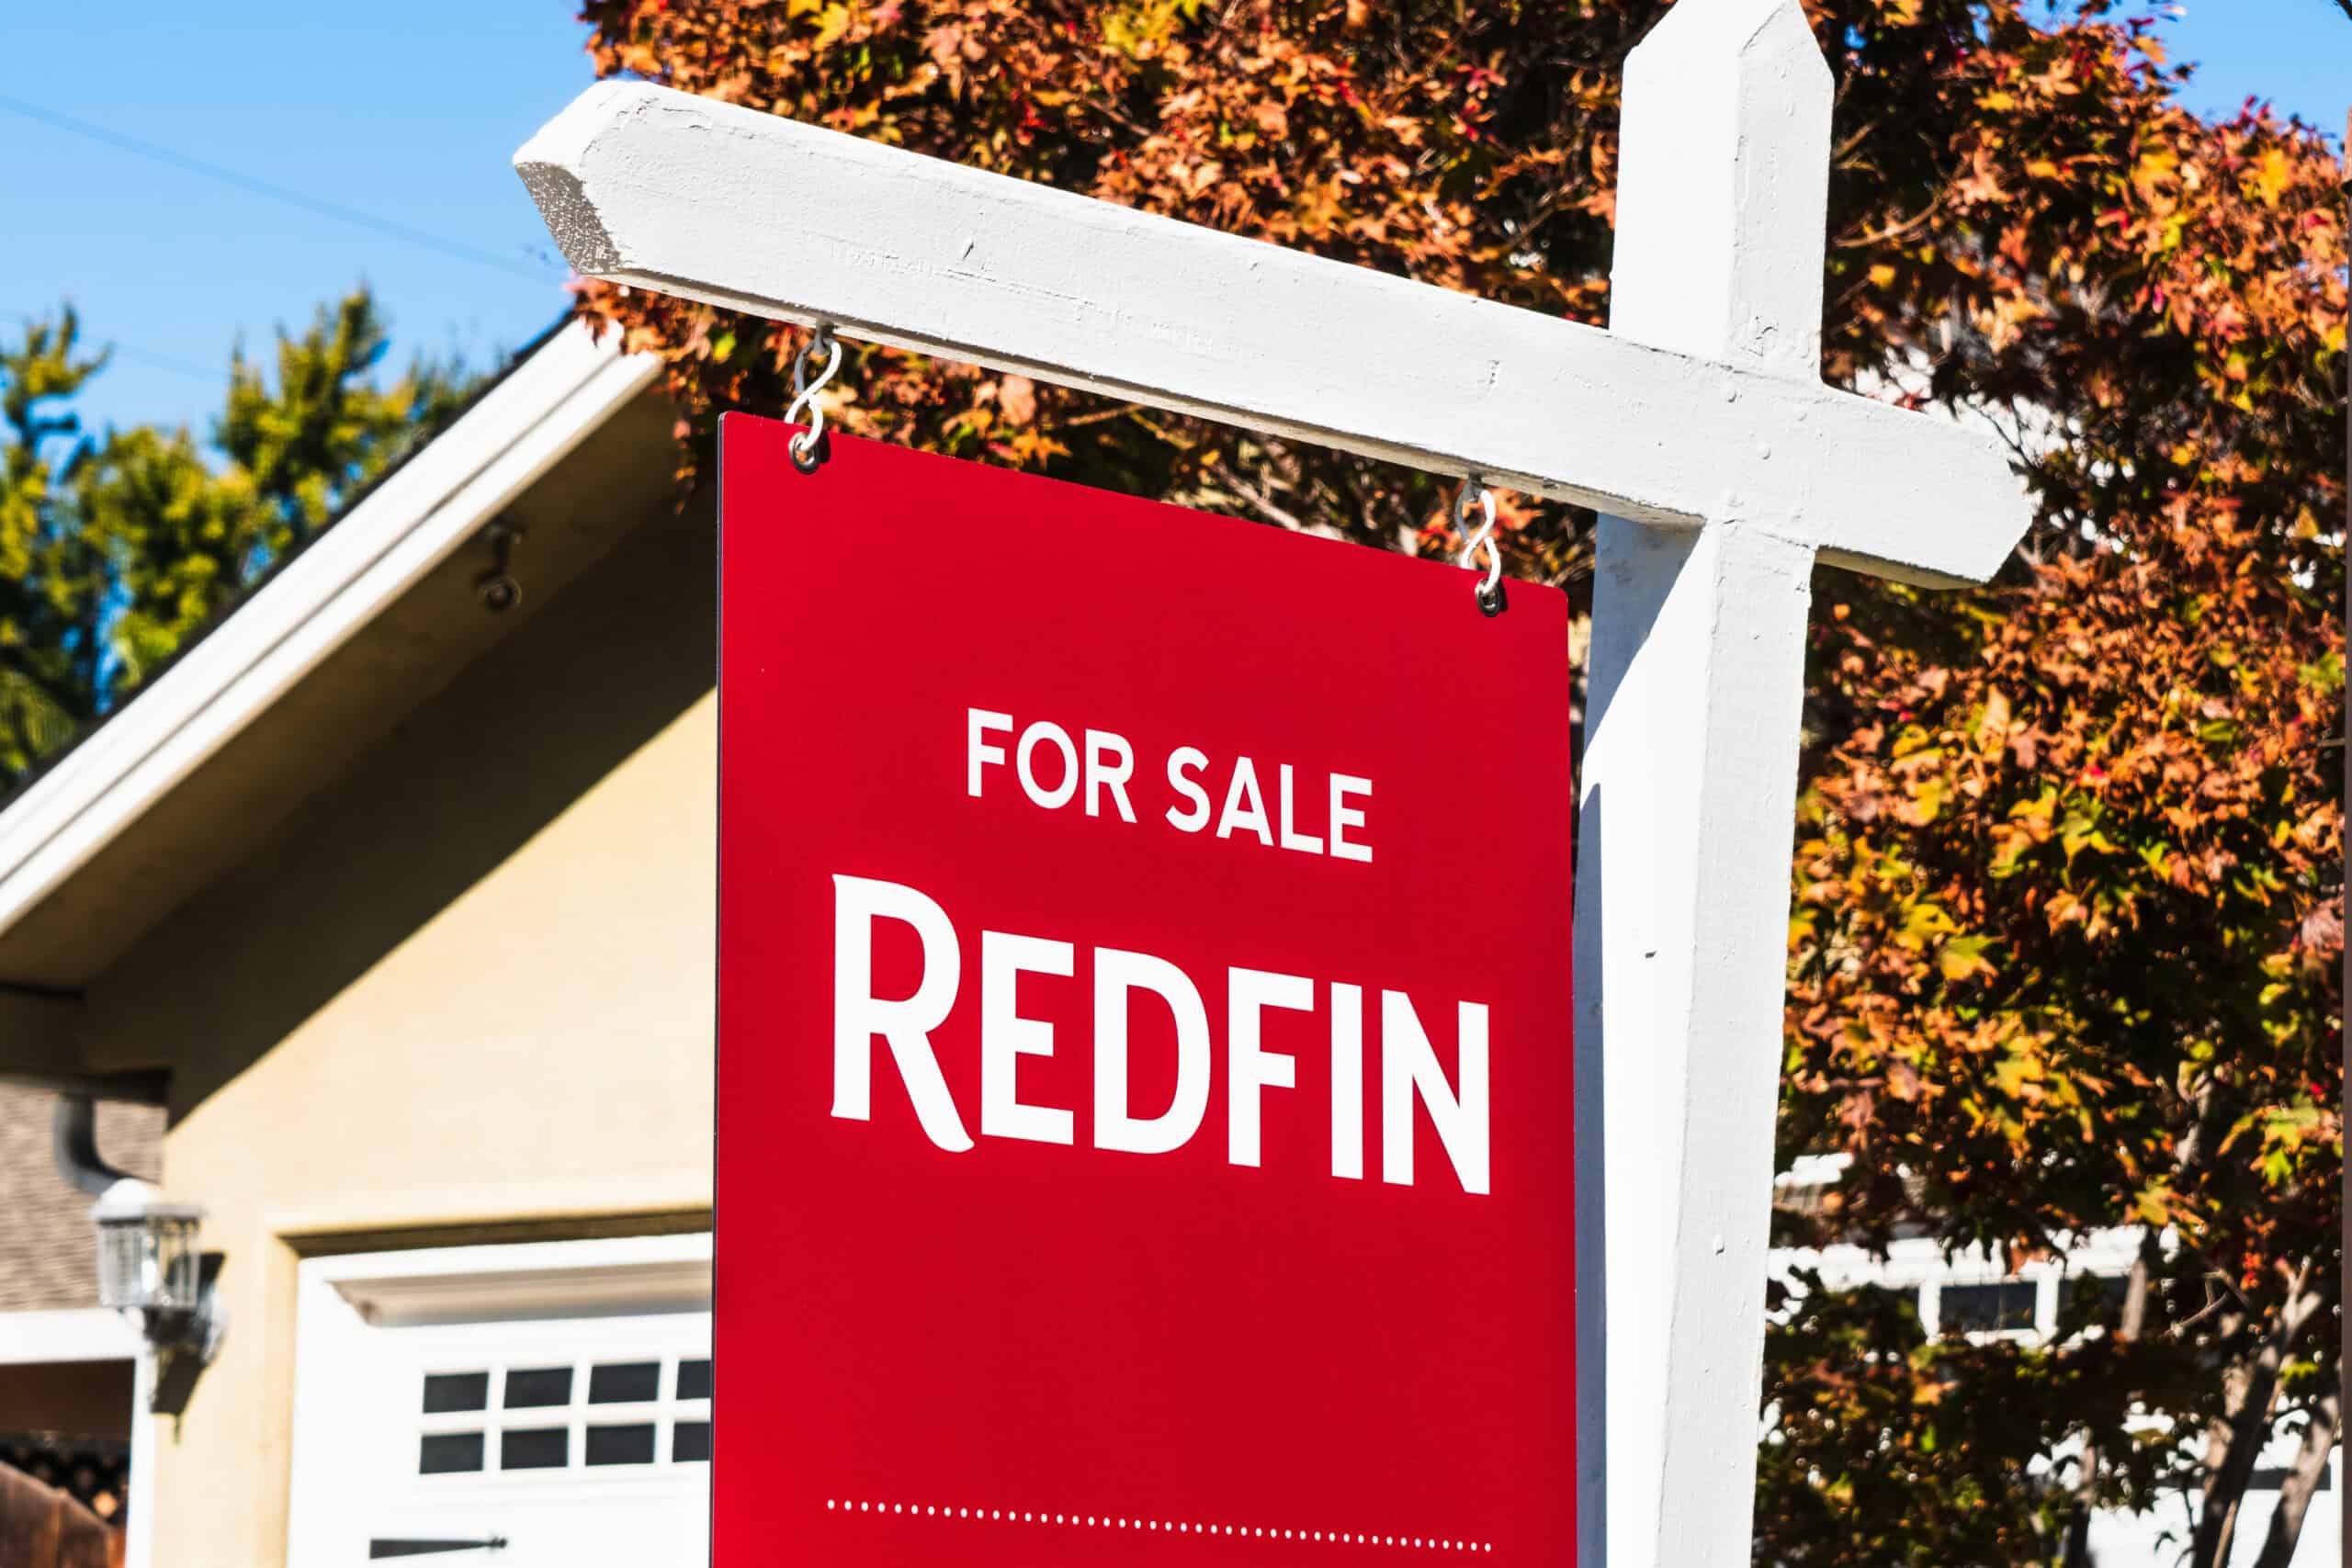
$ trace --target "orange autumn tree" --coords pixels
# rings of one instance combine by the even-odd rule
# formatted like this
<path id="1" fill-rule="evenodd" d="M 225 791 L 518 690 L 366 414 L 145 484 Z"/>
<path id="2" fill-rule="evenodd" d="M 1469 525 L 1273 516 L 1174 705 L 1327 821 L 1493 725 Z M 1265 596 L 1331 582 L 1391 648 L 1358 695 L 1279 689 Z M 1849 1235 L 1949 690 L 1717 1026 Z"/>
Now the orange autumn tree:
<path id="1" fill-rule="evenodd" d="M 1822 573 L 1793 886 L 1783 1150 L 1853 1156 L 1820 1213 L 1782 1216 L 1787 1239 L 1885 1241 L 1912 1230 L 2026 1259 L 2098 1227 L 2141 1226 L 2141 1264 L 2119 1291 L 2085 1286 L 2052 1345 L 1924 1343 L 1915 1316 L 1875 1297 L 1815 1290 L 1787 1300 L 1769 1345 L 1758 1562 L 1801 1564 L 2079 1562 L 2094 1506 L 2150 1506 L 2185 1486 L 2204 1504 L 2188 1560 L 2224 1562 L 2256 1452 L 2276 1430 L 2307 1436 L 2262 1554 L 2284 1563 L 2335 1427 L 2341 827 L 2334 780 L 2340 757 L 2345 231 L 2324 141 L 2264 113 L 2213 125 L 2180 108 L 2159 35 L 2091 0 L 2055 14 L 2009 0 L 1810 0 L 1838 87 L 1824 357 L 1833 380 L 1996 424 L 2034 485 L 2041 519 L 2019 560 L 1990 589 L 1953 595 Z M 1620 62 L 1664 8 L 1649 0 L 588 0 L 598 71 L 626 73 L 953 160 L 1578 320 L 1605 321 Z M 1443 486 L 1427 477 L 937 359 L 855 348 L 831 413 L 848 431 L 1402 548 L 1444 542 Z M 686 476 L 705 467 L 718 409 L 780 410 L 797 333 L 672 299 L 586 286 L 582 315 L 669 357 Z M 1506 499 L 1515 570 L 1584 591 L 1590 518 Z"/>

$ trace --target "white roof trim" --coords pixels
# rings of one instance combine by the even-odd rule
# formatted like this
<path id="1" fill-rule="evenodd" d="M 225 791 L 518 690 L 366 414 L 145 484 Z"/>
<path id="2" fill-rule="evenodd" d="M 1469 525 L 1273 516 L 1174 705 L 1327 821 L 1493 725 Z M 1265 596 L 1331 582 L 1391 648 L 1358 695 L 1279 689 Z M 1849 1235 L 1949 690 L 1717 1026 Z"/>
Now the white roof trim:
<path id="1" fill-rule="evenodd" d="M 584 327 L 575 322 L 559 332 L 97 730 L 0 814 L 0 932 L 5 932 L 191 773 L 653 380 L 660 361 L 592 343 Z"/>

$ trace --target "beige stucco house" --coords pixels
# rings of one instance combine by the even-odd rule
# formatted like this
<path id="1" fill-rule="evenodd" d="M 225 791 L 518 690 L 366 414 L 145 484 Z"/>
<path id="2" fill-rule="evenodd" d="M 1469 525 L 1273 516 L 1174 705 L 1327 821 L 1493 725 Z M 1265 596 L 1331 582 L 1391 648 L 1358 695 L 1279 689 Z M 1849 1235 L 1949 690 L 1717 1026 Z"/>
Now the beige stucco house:
<path id="1" fill-rule="evenodd" d="M 226 1337 L 172 1416 L 151 1414 L 155 1358 L 118 1340 L 132 1463 L 131 1568 L 315 1568 L 406 1554 L 521 1565 L 700 1562 L 707 1527 L 715 834 L 714 530 L 707 507 L 677 506 L 668 409 L 652 388 L 655 368 L 566 328 L 553 335 L 0 812 L 0 1081 L 164 1106 L 160 1183 L 169 1198 L 203 1206 Z M 520 603 L 484 590 L 504 537 Z M 27 1316 L 0 1309 L 0 1345 L 31 1343 Z M 28 1392 L 34 1375 L 0 1363 L 0 1384 Z M 64 1213 L 88 1208 L 56 1178 Z"/>

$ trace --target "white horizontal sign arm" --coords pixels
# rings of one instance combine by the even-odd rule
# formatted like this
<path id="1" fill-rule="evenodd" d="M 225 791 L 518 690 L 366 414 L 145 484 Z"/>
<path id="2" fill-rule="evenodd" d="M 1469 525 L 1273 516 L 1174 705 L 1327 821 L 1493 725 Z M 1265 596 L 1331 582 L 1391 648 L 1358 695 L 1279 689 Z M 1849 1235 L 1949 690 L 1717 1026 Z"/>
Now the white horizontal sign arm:
<path id="1" fill-rule="evenodd" d="M 1003 369 L 1443 473 L 1466 474 L 1649 523 L 1688 524 L 1730 514 L 1789 542 L 1918 580 L 1981 580 L 1996 570 L 2023 526 L 2025 502 L 1998 446 L 1984 434 L 1758 368 L 1690 354 L 641 83 L 592 86 L 518 152 L 515 164 L 571 264 L 583 274 L 803 323 L 831 321 L 846 335 Z"/>

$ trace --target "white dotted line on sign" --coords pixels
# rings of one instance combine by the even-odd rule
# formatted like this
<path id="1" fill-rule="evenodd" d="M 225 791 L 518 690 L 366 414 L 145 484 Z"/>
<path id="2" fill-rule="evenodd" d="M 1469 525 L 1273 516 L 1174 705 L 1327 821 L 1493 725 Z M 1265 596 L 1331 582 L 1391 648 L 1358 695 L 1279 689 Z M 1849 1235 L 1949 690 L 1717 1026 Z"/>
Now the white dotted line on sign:
<path id="1" fill-rule="evenodd" d="M 1116 1529 L 1363 1545 L 1430 1551 L 1493 1551 L 1493 1543 L 1363 1532 L 1300 1529 L 1019 1510 L 827 1499 L 826 1508 L 844 1512 L 944 1517 L 992 1522 Z"/>

